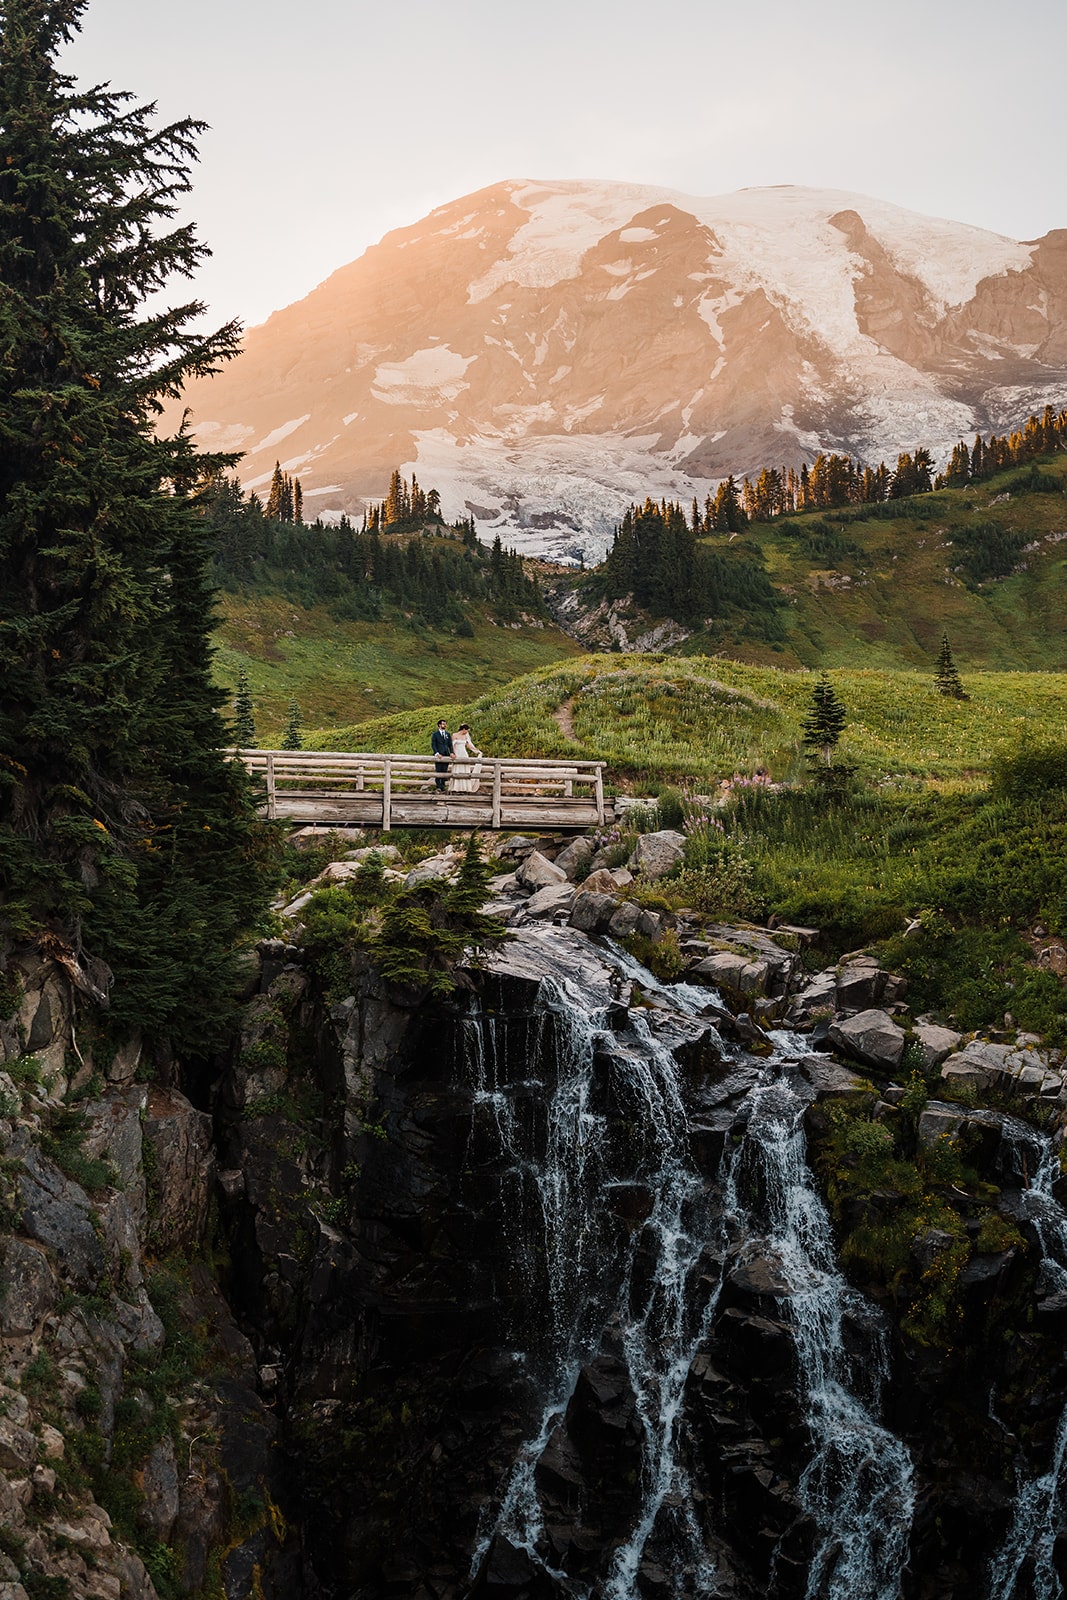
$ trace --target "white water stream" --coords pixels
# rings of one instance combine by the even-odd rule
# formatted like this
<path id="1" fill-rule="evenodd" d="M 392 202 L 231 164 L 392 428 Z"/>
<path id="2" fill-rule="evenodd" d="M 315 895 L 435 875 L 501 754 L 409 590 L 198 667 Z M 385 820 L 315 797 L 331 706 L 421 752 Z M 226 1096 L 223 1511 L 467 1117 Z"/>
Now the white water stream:
<path id="1" fill-rule="evenodd" d="M 991 1566 L 990 1600 L 1061 1600 L 1063 1588 L 1053 1563 L 1054 1545 L 1067 1520 L 1067 1407 L 1064 1408 L 1055 1437 L 1051 1462 L 1045 1473 L 1019 1483 L 1012 1524 Z M 1022 1212 L 1038 1234 L 1042 1251 L 1040 1277 L 1045 1293 L 1067 1293 L 1067 1213 L 1054 1195 L 1054 1184 L 1061 1175 L 1059 1159 L 1050 1142 L 1018 1123 L 1013 1134 L 1029 1158 L 1023 1178 L 1029 1181 L 1022 1195 Z"/>
<path id="2" fill-rule="evenodd" d="M 686 1461 L 683 1398 L 692 1362 L 715 1314 L 722 1285 L 707 1261 L 772 1254 L 788 1286 L 780 1313 L 793 1336 L 812 1451 L 798 1493 L 817 1530 L 807 1600 L 897 1600 L 907 1555 L 913 1504 L 912 1469 L 905 1447 L 877 1420 L 886 1354 L 880 1337 L 867 1338 L 863 1360 L 855 1364 L 845 1350 L 844 1324 L 851 1313 L 866 1331 L 869 1309 L 836 1270 L 829 1219 L 806 1163 L 802 1099 L 788 1084 L 784 1063 L 803 1051 L 803 1043 L 781 1034 L 737 1112 L 745 1137 L 727 1145 L 719 1174 L 701 1173 L 690 1154 L 687 1118 L 677 1063 L 641 1010 L 632 1008 L 625 1037 L 608 1036 L 608 1009 L 558 972 L 542 983 L 542 1003 L 557 1019 L 554 1071 L 545 1074 L 547 1127 L 536 1150 L 514 1110 L 514 1091 L 493 1039 L 493 1020 L 471 1017 L 470 1063 L 477 1096 L 492 1114 L 503 1150 L 537 1209 L 508 1224 L 513 1235 L 534 1226 L 537 1237 L 517 1246 L 543 1262 L 550 1361 L 541 1423 L 517 1459 L 475 1551 L 472 1578 L 496 1536 L 527 1553 L 539 1568 L 589 1600 L 638 1600 L 640 1565 L 653 1543 L 660 1561 L 669 1550 L 674 1600 L 700 1600 L 717 1592 L 703 1509 L 696 1506 Z M 583 1366 L 595 1356 L 609 1327 L 619 1334 L 642 1431 L 640 1505 L 628 1538 L 615 1550 L 607 1577 L 584 1589 L 551 1566 L 535 1469 L 572 1397 Z M 621 1177 L 611 1169 L 607 1119 L 598 1106 L 596 1076 L 608 1061 L 614 1099 L 634 1129 L 631 1179 L 650 1197 L 647 1219 L 629 1235 L 621 1262 L 600 1260 L 602 1185 Z M 658 1002 L 691 1017 L 715 998 L 708 990 L 661 985 L 627 956 L 615 951 L 607 958 L 621 976 L 637 981 Z M 531 1058 L 522 1088 L 528 1092 L 543 1069 Z"/>

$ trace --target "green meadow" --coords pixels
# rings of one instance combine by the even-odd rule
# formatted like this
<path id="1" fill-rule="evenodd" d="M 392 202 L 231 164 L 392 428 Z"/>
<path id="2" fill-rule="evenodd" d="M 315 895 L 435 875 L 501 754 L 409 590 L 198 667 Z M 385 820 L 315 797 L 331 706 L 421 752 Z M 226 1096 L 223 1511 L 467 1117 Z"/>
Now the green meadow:
<path id="1" fill-rule="evenodd" d="M 307 737 L 308 748 L 422 752 L 438 713 L 470 722 L 484 751 L 503 755 L 563 757 L 572 755 L 605 760 L 620 788 L 667 783 L 706 786 L 718 779 L 765 764 L 777 781 L 796 782 L 805 773 L 800 725 L 818 674 L 805 670 L 787 671 L 715 658 L 610 654 L 557 662 L 477 696 L 322 730 Z M 932 675 L 900 671 L 833 669 L 828 675 L 849 716 L 839 756 L 855 765 L 866 783 L 967 790 L 983 784 L 992 756 L 1033 741 L 1067 740 L 1067 673 L 964 673 L 968 701 L 948 700 L 935 692 Z"/>

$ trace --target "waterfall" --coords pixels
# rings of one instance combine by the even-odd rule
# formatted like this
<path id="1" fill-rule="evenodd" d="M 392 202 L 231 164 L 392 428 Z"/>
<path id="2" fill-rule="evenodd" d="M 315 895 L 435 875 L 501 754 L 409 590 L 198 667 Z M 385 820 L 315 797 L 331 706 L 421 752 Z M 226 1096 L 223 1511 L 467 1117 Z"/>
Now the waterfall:
<path id="1" fill-rule="evenodd" d="M 806 1600 L 896 1600 L 907 1555 L 914 1504 L 913 1471 L 906 1448 L 877 1419 L 889 1356 L 882 1336 L 870 1341 L 863 1363 L 854 1362 L 846 1351 L 843 1328 L 848 1312 L 865 1313 L 865 1303 L 837 1271 L 830 1220 L 807 1163 L 803 1127 L 805 1101 L 784 1081 L 768 1081 L 751 1091 L 745 1143 L 731 1178 L 727 1207 L 747 1258 L 763 1253 L 775 1260 L 789 1291 L 783 1306 L 795 1341 L 801 1389 L 805 1400 L 813 1454 L 799 1481 L 799 1498 L 816 1525 L 818 1541 L 808 1576 Z M 747 1187 L 760 1196 L 751 1208 L 741 1198 Z"/>
<path id="2" fill-rule="evenodd" d="M 863 1302 L 836 1271 L 829 1219 L 807 1167 L 802 1122 L 805 1101 L 783 1080 L 784 1060 L 797 1055 L 797 1041 L 782 1035 L 773 1056 L 761 1062 L 736 1114 L 741 1140 L 727 1141 L 719 1172 L 701 1171 L 691 1152 L 682 1071 L 647 1013 L 632 1006 L 622 1032 L 611 1031 L 611 1008 L 555 960 L 540 982 L 540 1003 L 549 1022 L 521 1067 L 521 1089 L 537 1086 L 546 1100 L 540 1130 L 516 1115 L 499 1041 L 472 1040 L 469 1058 L 476 1096 L 490 1111 L 522 1196 L 523 1216 L 509 1220 L 509 1235 L 532 1228 L 538 1237 L 524 1246 L 540 1264 L 543 1337 L 527 1339 L 528 1360 L 540 1370 L 542 1414 L 483 1524 L 470 1572 L 474 1579 L 495 1538 L 522 1552 L 564 1592 L 590 1600 L 636 1600 L 642 1563 L 653 1549 L 673 1600 L 700 1600 L 717 1592 L 709 1535 L 687 1464 L 685 1391 L 693 1360 L 715 1321 L 729 1247 L 768 1249 L 780 1259 L 788 1288 L 784 1312 L 794 1339 L 812 1448 L 799 1495 L 817 1530 L 807 1600 L 896 1600 L 907 1555 L 913 1501 L 911 1464 L 903 1445 L 877 1421 L 886 1349 L 875 1338 L 859 1371 L 846 1355 L 842 1324 Z M 637 1509 L 603 1576 L 585 1586 L 553 1565 L 537 1482 L 537 1467 L 572 1399 L 583 1368 L 608 1341 L 621 1349 L 642 1437 Z M 692 1018 L 716 999 L 710 990 L 660 984 L 628 955 L 611 950 L 604 959 L 618 977 L 636 981 L 658 1006 Z M 603 1193 L 616 1183 L 640 1184 L 648 1197 L 645 1220 L 628 1232 L 604 1221 Z M 529 934 L 529 948 L 547 951 L 553 934 Z M 473 1016 L 467 1025 L 476 1032 L 501 1021 Z M 619 1123 L 630 1130 L 624 1151 L 616 1147 Z M 754 1179 L 762 1197 L 757 1205 L 746 1197 Z"/>
<path id="3" fill-rule="evenodd" d="M 1019 1485 L 1012 1521 L 1007 1534 L 992 1563 L 989 1600 L 1015 1600 L 1020 1594 L 1032 1594 L 1032 1600 L 1059 1600 L 1064 1591 L 1053 1563 L 1054 1547 L 1063 1522 L 1067 1487 L 1067 1410 L 1065 1406 L 1055 1436 L 1051 1462 L 1046 1472 Z M 1004 1136 L 1029 1156 L 1022 1176 L 1026 1180 L 1030 1166 L 1035 1170 L 1021 1196 L 1021 1212 L 1037 1232 L 1042 1252 L 1040 1281 L 1048 1293 L 1067 1293 L 1067 1214 L 1054 1195 L 1054 1185 L 1061 1175 L 1059 1159 L 1050 1140 L 1040 1138 L 1031 1128 L 1005 1121 Z M 1029 1591 L 1018 1589 L 1019 1579 L 1029 1563 L 1031 1582 Z"/>

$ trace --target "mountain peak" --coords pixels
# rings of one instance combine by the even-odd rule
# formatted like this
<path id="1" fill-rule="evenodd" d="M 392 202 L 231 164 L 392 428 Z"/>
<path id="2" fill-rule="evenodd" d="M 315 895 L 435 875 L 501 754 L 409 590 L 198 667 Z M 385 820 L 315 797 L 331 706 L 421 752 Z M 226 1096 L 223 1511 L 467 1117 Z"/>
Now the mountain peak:
<path id="1" fill-rule="evenodd" d="M 246 450 L 245 483 L 263 483 L 284 448 L 286 470 L 300 472 L 310 511 L 335 516 L 381 494 L 394 465 L 439 488 L 447 515 L 474 513 L 482 533 L 550 554 L 598 554 L 630 499 L 703 496 L 719 477 L 772 464 L 796 465 L 827 448 L 878 461 L 922 443 L 944 453 L 961 434 L 1010 426 L 1028 408 L 1063 402 L 1067 381 L 1067 256 L 1059 233 L 1029 244 L 848 192 L 792 185 L 751 188 L 707 199 L 653 186 L 602 180 L 508 179 L 440 207 L 410 227 L 394 231 L 303 299 L 248 333 L 244 354 L 217 378 L 192 386 L 186 398 L 205 444 Z"/>

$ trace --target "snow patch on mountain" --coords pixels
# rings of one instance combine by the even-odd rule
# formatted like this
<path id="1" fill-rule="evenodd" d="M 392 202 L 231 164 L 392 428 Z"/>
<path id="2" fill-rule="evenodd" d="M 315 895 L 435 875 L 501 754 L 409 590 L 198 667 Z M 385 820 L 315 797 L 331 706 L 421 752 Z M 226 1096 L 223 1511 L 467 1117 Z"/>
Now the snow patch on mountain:
<path id="1" fill-rule="evenodd" d="M 264 450 L 273 448 L 310 420 L 312 414 L 308 412 L 277 427 L 270 432 L 257 444 L 251 448 L 250 454 L 256 454 Z"/>
<path id="2" fill-rule="evenodd" d="M 445 344 L 418 350 L 402 361 L 381 363 L 374 373 L 371 392 L 375 399 L 390 405 L 421 405 L 454 399 L 470 385 L 464 379 L 467 368 L 478 358 L 462 356 Z"/>

